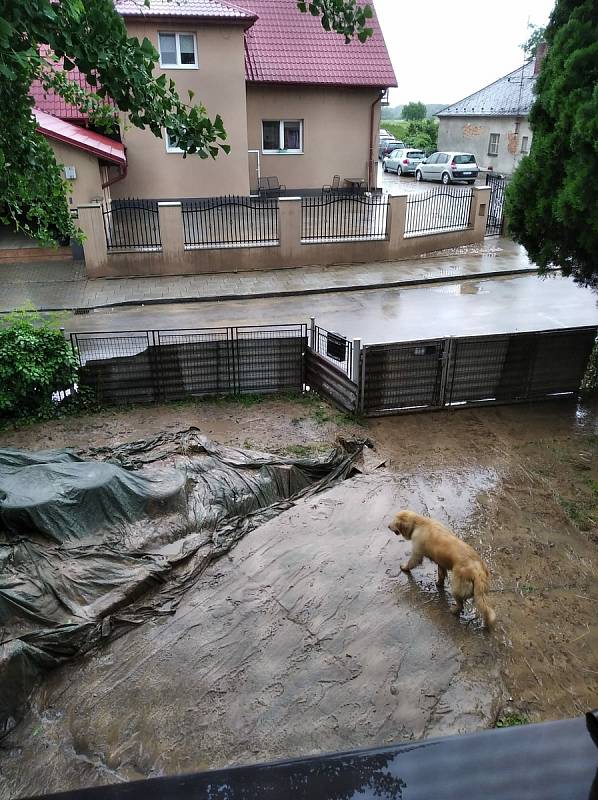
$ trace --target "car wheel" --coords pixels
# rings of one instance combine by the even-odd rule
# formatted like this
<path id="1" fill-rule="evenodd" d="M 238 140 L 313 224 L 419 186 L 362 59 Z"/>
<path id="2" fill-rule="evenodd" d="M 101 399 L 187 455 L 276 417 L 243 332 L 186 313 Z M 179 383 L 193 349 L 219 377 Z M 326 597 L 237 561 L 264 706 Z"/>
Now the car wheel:
<path id="1" fill-rule="evenodd" d="M 421 182 L 423 181 L 423 177 L 421 171 L 417 170 L 415 174 L 415 177 L 417 182 Z"/>
<path id="2" fill-rule="evenodd" d="M 387 171 L 387 166 L 385 161 L 383 161 L 382 166 L 383 172 L 386 173 Z"/>
<path id="3" fill-rule="evenodd" d="M 399 178 L 403 174 L 401 166 L 399 165 L 397 168 L 397 176 L 399 176 Z"/>
<path id="4" fill-rule="evenodd" d="M 448 173 L 444 172 L 442 175 L 442 182 L 444 186 L 448 185 L 452 182 Z"/>

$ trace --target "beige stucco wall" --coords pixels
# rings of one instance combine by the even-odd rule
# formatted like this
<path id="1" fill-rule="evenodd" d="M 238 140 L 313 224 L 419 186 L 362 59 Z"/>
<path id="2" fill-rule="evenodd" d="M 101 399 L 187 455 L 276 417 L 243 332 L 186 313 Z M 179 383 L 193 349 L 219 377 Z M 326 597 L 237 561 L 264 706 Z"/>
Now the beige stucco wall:
<path id="1" fill-rule="evenodd" d="M 143 130 L 130 126 L 123 131 L 123 140 L 127 148 L 128 172 L 127 178 L 113 185 L 111 192 L 113 198 L 132 196 L 163 199 L 249 193 L 243 30 L 240 25 L 200 26 L 191 23 L 133 22 L 126 20 L 129 35 L 149 39 L 158 48 L 158 31 L 190 32 L 196 35 L 199 69 L 156 69 L 156 76 L 164 72 L 175 81 L 180 97 L 188 103 L 188 89 L 196 93 L 192 102 L 203 102 L 211 118 L 220 113 L 227 131 L 231 152 L 228 156 L 221 152 L 216 159 L 201 160 L 197 155 L 184 158 L 182 154 L 167 153 L 164 139 L 155 138 L 149 129 Z"/>
<path id="2" fill-rule="evenodd" d="M 261 176 L 276 176 L 289 189 L 320 188 L 331 181 L 333 175 L 367 179 L 367 167 L 370 136 L 371 105 L 378 95 L 377 90 L 327 87 L 305 87 L 293 86 L 283 87 L 247 84 L 247 120 L 249 149 L 260 149 Z M 262 151 L 262 120 L 303 119 L 303 154 L 286 154 L 264 155 Z M 380 103 L 375 106 L 374 125 L 374 144 L 377 149 Z"/>
<path id="3" fill-rule="evenodd" d="M 523 135 L 528 137 L 528 150 L 531 145 L 532 135 L 527 118 L 470 116 L 472 117 L 439 117 L 438 150 L 471 152 L 475 154 L 478 165 L 484 169 L 492 167 L 494 171 L 511 175 L 522 158 L 521 143 Z M 500 133 L 498 156 L 488 156 L 490 133 Z M 519 121 L 519 132 L 515 133 L 516 121 Z"/>
<path id="4" fill-rule="evenodd" d="M 77 178 L 70 182 L 71 189 L 67 195 L 70 204 L 74 207 L 92 202 L 102 198 L 101 175 L 97 157 L 79 149 L 55 140 L 46 138 L 54 152 L 57 162 L 64 166 L 75 166 Z"/>

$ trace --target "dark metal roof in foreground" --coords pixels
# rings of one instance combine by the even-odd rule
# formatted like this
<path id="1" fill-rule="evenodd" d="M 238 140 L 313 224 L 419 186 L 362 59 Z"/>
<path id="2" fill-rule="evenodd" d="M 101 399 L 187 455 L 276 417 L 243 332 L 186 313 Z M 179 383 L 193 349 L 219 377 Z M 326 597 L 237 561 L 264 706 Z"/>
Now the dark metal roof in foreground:
<path id="1" fill-rule="evenodd" d="M 598 720 L 594 711 L 582 718 L 487 731 L 470 735 L 420 741 L 376 749 L 320 756 L 271 764 L 232 768 L 193 775 L 160 778 L 53 795 L 56 800 L 235 800 L 385 800 L 578 800 L 598 800 Z"/>

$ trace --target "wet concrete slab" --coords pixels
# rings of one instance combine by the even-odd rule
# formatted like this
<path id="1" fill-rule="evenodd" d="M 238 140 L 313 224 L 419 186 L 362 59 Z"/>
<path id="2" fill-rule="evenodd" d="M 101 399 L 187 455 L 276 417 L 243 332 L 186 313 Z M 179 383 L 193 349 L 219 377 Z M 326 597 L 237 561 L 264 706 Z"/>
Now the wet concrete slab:
<path id="1" fill-rule="evenodd" d="M 448 609 L 450 598 L 436 592 L 432 565 L 422 566 L 411 580 L 400 572 L 399 564 L 411 545 L 393 536 L 386 527 L 390 513 L 403 504 L 426 509 L 448 523 L 463 527 L 478 505 L 478 495 L 491 488 L 498 479 L 493 469 L 401 474 L 381 470 L 351 479 L 321 495 L 306 500 L 248 535 L 229 555 L 211 566 L 172 618 L 138 628 L 86 658 L 57 671 L 34 696 L 30 717 L 5 740 L 0 789 L 2 796 L 11 797 L 159 775 L 476 730 L 492 724 L 501 692 L 495 641 L 471 617 L 456 621 Z"/>
<path id="2" fill-rule="evenodd" d="M 543 279 L 533 274 L 529 275 L 487 279 L 455 281 L 419 287 L 366 290 L 318 295 L 229 301 L 225 303 L 208 302 L 101 310 L 84 316 L 74 316 L 64 322 L 68 331 L 125 331 L 153 329 L 180 329 L 200 327 L 271 324 L 308 321 L 313 315 L 320 326 L 351 338 L 358 337 L 366 344 L 451 336 L 483 335 L 496 333 L 553 329 L 598 324 L 598 312 L 595 292 L 555 274 Z"/>

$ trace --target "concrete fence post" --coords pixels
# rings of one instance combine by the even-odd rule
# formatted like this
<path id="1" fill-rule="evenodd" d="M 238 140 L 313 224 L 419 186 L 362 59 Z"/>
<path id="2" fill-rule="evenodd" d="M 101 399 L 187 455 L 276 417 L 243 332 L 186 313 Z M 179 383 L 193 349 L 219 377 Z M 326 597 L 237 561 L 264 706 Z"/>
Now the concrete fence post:
<path id="1" fill-rule="evenodd" d="M 469 223 L 474 230 L 476 240 L 482 241 L 485 235 L 487 219 L 489 211 L 491 189 L 488 185 L 481 187 L 474 187 L 473 192 Z"/>
<path id="2" fill-rule="evenodd" d="M 159 202 L 158 207 L 159 223 L 162 248 L 162 257 L 169 270 L 175 268 L 181 264 L 185 252 L 184 241 L 184 233 L 182 211 L 182 204 L 178 201 L 172 202 Z"/>
<path id="3" fill-rule="evenodd" d="M 85 237 L 83 246 L 86 270 L 89 277 L 96 277 L 101 273 L 107 262 L 107 247 L 106 236 L 104 228 L 102 206 L 97 203 L 82 205 L 78 207 L 78 220 L 77 224 Z"/>
<path id="4" fill-rule="evenodd" d="M 279 213 L 279 235 L 280 257 L 281 263 L 286 264 L 293 264 L 300 263 L 301 234 L 302 222 L 302 206 L 300 197 L 283 197 L 279 199 L 278 215 Z"/>
<path id="5" fill-rule="evenodd" d="M 407 194 L 392 196 L 389 199 L 389 222 L 388 226 L 389 248 L 389 257 L 394 258 L 400 255 L 403 244 L 406 222 Z"/>

